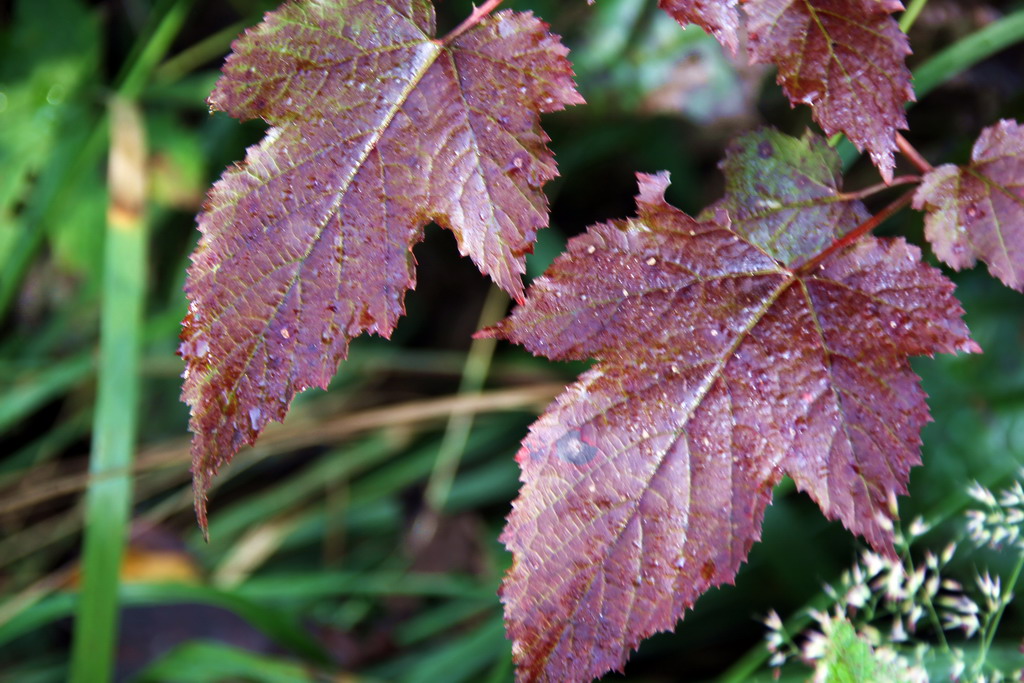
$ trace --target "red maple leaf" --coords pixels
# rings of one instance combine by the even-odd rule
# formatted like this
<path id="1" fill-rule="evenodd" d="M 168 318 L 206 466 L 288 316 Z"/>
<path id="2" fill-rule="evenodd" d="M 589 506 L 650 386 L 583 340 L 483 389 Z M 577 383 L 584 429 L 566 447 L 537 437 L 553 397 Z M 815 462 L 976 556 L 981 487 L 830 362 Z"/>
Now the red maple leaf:
<path id="1" fill-rule="evenodd" d="M 251 443 L 270 419 L 283 419 L 294 394 L 310 386 L 327 386 L 353 337 L 367 331 L 388 336 L 404 311 L 404 293 L 415 284 L 413 248 L 430 220 L 454 231 L 461 251 L 513 296 L 521 297 L 525 254 L 532 249 L 536 230 L 548 224 L 547 200 L 540 188 L 557 173 L 538 115 L 583 101 L 575 90 L 566 48 L 531 14 L 506 12 L 493 15 L 449 39 L 435 40 L 433 8 L 428 0 L 329 1 L 285 4 L 236 41 L 209 104 L 238 118 L 262 118 L 272 125 L 265 139 L 214 185 L 198 222 L 202 235 L 185 288 L 191 304 L 183 326 L 181 352 L 187 363 L 182 398 L 190 405 L 197 512 L 205 529 L 205 493 L 214 474 L 245 443 Z"/>
<path id="2" fill-rule="evenodd" d="M 919 250 L 901 240 L 863 239 L 816 262 L 811 258 L 857 225 L 860 203 L 836 198 L 839 159 L 827 145 L 764 131 L 744 137 L 730 152 L 728 187 L 754 190 L 728 197 L 700 223 L 663 201 L 668 175 L 641 176 L 637 218 L 594 226 L 574 239 L 509 318 L 483 334 L 507 338 L 549 358 L 598 360 L 534 424 L 519 453 L 523 485 L 502 538 L 515 557 L 502 589 L 508 627 L 521 680 L 583 681 L 624 666 L 629 650 L 653 632 L 669 629 L 708 587 L 732 581 L 759 532 L 773 486 L 786 473 L 823 508 L 881 552 L 891 554 L 893 501 L 905 489 L 910 468 L 919 462 L 919 431 L 930 415 L 907 356 L 980 349 L 970 339 L 951 281 L 921 262 Z M 794 236 L 780 247 L 752 216 L 772 206 Z M 812 188 L 787 204 L 780 188 Z M 763 195 L 756 194 L 759 181 L 773 184 Z M 739 163 L 744 157 L 761 159 L 769 165 Z M 839 224 L 819 222 L 827 211 Z"/>
<path id="3" fill-rule="evenodd" d="M 697 24 L 714 37 L 734 54 L 738 51 L 740 16 L 738 8 L 738 0 L 659 0 L 659 6 L 684 26 L 689 23 Z"/>
<path id="4" fill-rule="evenodd" d="M 1011 120 L 1003 120 L 983 131 L 974 145 L 971 164 L 963 166 L 945 164 L 926 174 L 914 197 L 914 208 L 927 210 L 925 234 L 937 256 L 956 270 L 974 265 L 979 258 L 987 264 L 991 273 L 1009 287 L 1024 292 L 1024 127 Z"/>
<path id="5" fill-rule="evenodd" d="M 771 63 L 778 67 L 778 81 L 791 102 L 811 105 L 814 119 L 828 135 L 842 132 L 861 150 L 866 149 L 885 180 L 892 181 L 896 130 L 907 128 L 903 104 L 914 99 L 910 73 L 903 60 L 910 52 L 908 40 L 890 14 L 904 9 L 899 0 L 746 0 L 743 4 L 752 63 Z M 659 5 L 682 24 L 694 22 L 709 31 L 725 46 L 736 53 L 739 40 L 738 0 L 661 0 Z"/>

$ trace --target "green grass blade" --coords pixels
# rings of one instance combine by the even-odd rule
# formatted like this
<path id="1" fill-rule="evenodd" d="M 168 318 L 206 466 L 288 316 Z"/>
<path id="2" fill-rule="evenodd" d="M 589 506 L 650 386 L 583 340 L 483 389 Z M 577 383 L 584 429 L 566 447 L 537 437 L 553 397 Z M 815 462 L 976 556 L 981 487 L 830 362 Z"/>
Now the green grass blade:
<path id="1" fill-rule="evenodd" d="M 265 574 L 254 577 L 234 589 L 235 594 L 254 601 L 278 601 L 283 602 L 320 600 L 341 596 L 398 596 L 439 597 L 479 600 L 486 603 L 492 603 L 497 590 L 497 586 L 471 577 L 452 574 L 438 574 L 416 573 L 388 570 L 369 572 L 332 571 Z"/>
<path id="2" fill-rule="evenodd" d="M 906 33 L 908 33 L 929 0 L 911 0 L 906 9 L 900 18 L 899 23 L 900 30 Z"/>
<path id="3" fill-rule="evenodd" d="M 195 641 L 181 645 L 148 667 L 135 678 L 136 683 L 157 683 L 167 681 L 187 680 L 193 683 L 216 683 L 229 680 L 242 680 L 254 683 L 295 683 L 318 680 L 305 667 L 298 663 L 256 653 L 224 644 Z"/>
<path id="4" fill-rule="evenodd" d="M 91 131 L 83 136 L 83 141 L 72 146 L 74 150 L 67 162 L 56 165 L 47 174 L 46 182 L 41 182 L 42 187 L 35 192 L 22 224 L 21 237 L 13 247 L 8 261 L 0 272 L 0 319 L 6 314 L 20 287 L 23 278 L 37 253 L 45 242 L 47 226 L 66 209 L 66 202 L 71 188 L 81 182 L 81 176 L 92 171 L 103 150 L 107 131 L 105 116 L 98 115 L 76 122 L 61 134 L 78 135 L 80 130 Z M 163 58 L 179 32 L 194 0 L 169 0 L 163 4 L 169 6 L 167 10 L 153 12 L 157 17 L 153 31 L 142 36 L 131 53 L 137 58 L 128 60 L 118 83 L 117 92 L 133 99 L 150 80 L 153 70 Z"/>
<path id="5" fill-rule="evenodd" d="M 139 345 L 145 284 L 146 234 L 144 214 L 145 190 L 137 181 L 144 175 L 145 155 L 141 114 L 126 100 L 114 99 L 111 104 L 111 130 L 110 199 L 104 261 L 98 397 L 94 419 L 90 469 L 91 480 L 86 499 L 82 590 L 73 639 L 71 681 L 109 681 L 112 672 L 117 620 L 117 594 L 120 565 L 127 534 L 131 497 L 131 467 L 136 434 L 138 387 Z"/>
<path id="6" fill-rule="evenodd" d="M 498 617 L 479 626 L 460 638 L 453 639 L 441 647 L 437 647 L 429 654 L 420 657 L 414 671 L 404 679 L 412 683 L 430 683 L 443 680 L 452 682 L 479 680 L 481 671 L 497 659 L 501 658 L 508 647 L 502 620 Z"/>
<path id="7" fill-rule="evenodd" d="M 234 613 L 287 649 L 312 661 L 324 663 L 330 659 L 320 646 L 305 630 L 294 616 L 283 610 L 266 606 L 229 591 L 224 591 L 204 586 L 179 583 L 140 583 L 122 585 L 116 596 L 123 606 L 186 604 L 201 604 L 221 607 Z M 0 646 L 70 615 L 81 603 L 79 596 L 68 593 L 59 593 L 41 600 L 18 613 L 5 623 L 0 623 Z"/>
<path id="8" fill-rule="evenodd" d="M 1024 8 L 1002 18 L 967 36 L 938 53 L 914 71 L 914 87 L 918 98 L 922 98 L 938 86 L 996 53 L 1024 39 Z"/>
<path id="9" fill-rule="evenodd" d="M 471 414 L 450 416 L 438 451 L 436 463 L 426 486 L 424 497 L 427 507 L 413 525 L 413 547 L 422 547 L 434 537 L 438 527 L 439 517 L 445 507 L 457 471 L 467 446 L 474 422 L 475 416 Z M 469 395 L 478 394 L 482 390 L 488 376 L 497 340 L 486 338 L 478 338 L 473 341 L 467 356 L 458 392 Z M 500 319 L 508 307 L 508 297 L 499 287 L 492 286 L 483 305 L 477 325 L 478 329 L 494 323 Z"/>
<path id="10" fill-rule="evenodd" d="M 159 8 L 151 14 L 154 18 L 151 30 L 144 30 L 142 40 L 137 45 L 127 61 L 126 65 L 118 79 L 117 91 L 125 97 L 135 99 L 140 95 L 143 88 L 150 79 L 153 72 L 167 53 L 182 27 L 194 0 L 165 0 Z"/>
<path id="11" fill-rule="evenodd" d="M 91 354 L 84 354 L 61 361 L 37 372 L 27 373 L 20 378 L 0 396 L 0 433 L 9 429 L 42 405 L 60 395 L 87 377 L 93 371 L 93 359 Z"/>

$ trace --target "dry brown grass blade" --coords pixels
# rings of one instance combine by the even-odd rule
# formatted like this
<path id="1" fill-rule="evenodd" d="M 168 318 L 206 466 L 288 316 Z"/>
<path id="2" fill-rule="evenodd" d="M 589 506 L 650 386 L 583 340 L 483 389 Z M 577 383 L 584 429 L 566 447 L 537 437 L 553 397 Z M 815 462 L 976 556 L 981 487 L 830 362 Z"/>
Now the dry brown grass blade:
<path id="1" fill-rule="evenodd" d="M 412 401 L 370 409 L 326 420 L 296 420 L 269 427 L 256 448 L 262 453 L 269 455 L 316 445 L 335 443 L 356 434 L 374 429 L 414 425 L 446 419 L 453 415 L 465 415 L 516 410 L 531 407 L 543 407 L 565 387 L 560 383 L 545 383 L 514 388 L 494 390 L 477 395 L 455 395 Z M 0 494 L 0 515 L 8 515 L 30 507 L 84 490 L 89 482 L 89 475 L 85 472 L 51 478 L 20 490 L 9 490 Z M 138 455 L 134 471 L 138 474 L 190 462 L 189 440 L 181 439 L 143 449 Z M 190 477 L 187 469 L 181 468 L 181 481 Z"/>

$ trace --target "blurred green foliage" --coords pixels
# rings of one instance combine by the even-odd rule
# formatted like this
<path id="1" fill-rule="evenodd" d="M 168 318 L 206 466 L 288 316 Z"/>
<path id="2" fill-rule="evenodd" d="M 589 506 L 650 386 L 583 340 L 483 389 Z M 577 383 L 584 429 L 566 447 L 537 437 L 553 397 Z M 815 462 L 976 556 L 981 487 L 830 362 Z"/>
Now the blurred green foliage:
<path id="1" fill-rule="evenodd" d="M 457 469 L 437 519 L 424 503 L 424 488 L 436 470 L 454 399 L 474 388 L 462 380 L 489 285 L 437 229 L 416 250 L 420 285 L 407 299 L 408 314 L 391 341 L 359 338 L 328 392 L 309 391 L 297 400 L 287 422 L 240 456 L 218 479 L 211 503 L 211 543 L 203 544 L 191 514 L 185 406 L 179 403 L 178 325 L 186 310 L 181 288 L 204 190 L 262 134 L 262 125 L 206 115 L 204 101 L 234 34 L 273 6 L 264 0 L 20 0 L 0 8 L 0 437 L 0 680 L 65 681 L 79 570 L 78 559 L 95 388 L 106 205 L 107 101 L 113 91 L 128 92 L 141 106 L 150 146 L 146 294 L 132 532 L 121 577 L 117 678 L 144 681 L 296 680 L 509 681 L 513 670 L 496 592 L 509 559 L 497 539 L 519 479 L 513 456 L 528 425 L 556 387 L 578 374 L 579 365 L 546 363 L 501 344 L 482 378 L 483 394 L 462 396 L 477 407 L 463 446 L 457 439 Z M 566 37 L 588 105 L 545 118 L 563 177 L 549 186 L 554 228 L 543 232 L 528 268 L 534 278 L 585 225 L 631 213 L 636 171 L 672 171 L 671 201 L 693 214 L 718 197 L 722 181 L 715 164 L 730 136 L 764 122 L 797 133 L 810 121 L 806 109 L 791 109 L 767 72 L 737 62 L 703 34 L 668 22 L 652 0 L 602 0 L 598 3 L 510 0 L 507 6 L 532 10 Z M 938 546 L 956 535 L 970 479 L 998 487 L 1024 462 L 1024 299 L 977 270 L 955 276 L 970 326 L 985 355 L 916 360 L 936 421 L 924 431 L 923 466 L 913 472 L 910 497 L 901 499 L 902 518 L 921 515 L 937 525 L 928 540 Z M 768 678 L 758 616 L 773 607 L 786 615 L 824 599 L 820 587 L 847 567 L 861 543 L 823 517 L 810 501 L 783 482 L 737 585 L 706 594 L 675 632 L 645 642 L 626 671 L 632 681 Z M 930 84 L 941 83 L 912 110 L 909 138 L 935 163 L 962 158 L 980 129 L 1000 117 L 1024 119 L 1024 52 L 1018 42 L 990 57 L 976 51 L 930 68 Z M 1006 16 L 1020 22 L 1021 4 L 930 0 L 911 32 L 915 65 Z M 1024 635 L 1024 615 L 1016 603 L 1007 610 L 995 649 L 1011 652 Z M 921 243 L 920 218 L 905 212 L 882 228 Z M 439 5 L 441 27 L 452 27 L 470 10 L 468 0 L 449 0 Z M 853 165 L 848 187 L 878 182 L 864 161 Z M 498 406 L 503 391 L 521 396 L 513 408 Z M 427 521 L 435 533 L 415 534 Z M 997 554 L 984 560 L 997 571 Z"/>

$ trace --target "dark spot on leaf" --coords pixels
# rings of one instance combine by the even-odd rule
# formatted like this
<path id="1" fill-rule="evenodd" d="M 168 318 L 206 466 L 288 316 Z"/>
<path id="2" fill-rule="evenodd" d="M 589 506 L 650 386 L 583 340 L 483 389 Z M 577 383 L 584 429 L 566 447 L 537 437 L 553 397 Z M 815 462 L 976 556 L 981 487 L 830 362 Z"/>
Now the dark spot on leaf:
<path id="1" fill-rule="evenodd" d="M 710 582 L 715 573 L 716 566 L 714 562 L 709 560 L 702 565 L 701 570 L 701 576 L 703 580 Z"/>
<path id="2" fill-rule="evenodd" d="M 582 465 L 593 459 L 597 453 L 597 448 L 581 440 L 579 431 L 575 430 L 562 436 L 555 444 L 555 455 L 561 459 L 574 465 Z"/>
<path id="3" fill-rule="evenodd" d="M 763 159 L 767 159 L 771 157 L 774 152 L 774 148 L 770 141 L 765 140 L 761 142 L 758 146 L 757 151 L 759 156 Z"/>

